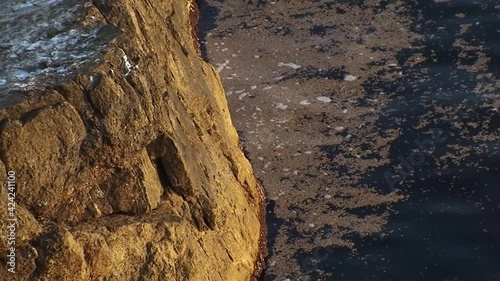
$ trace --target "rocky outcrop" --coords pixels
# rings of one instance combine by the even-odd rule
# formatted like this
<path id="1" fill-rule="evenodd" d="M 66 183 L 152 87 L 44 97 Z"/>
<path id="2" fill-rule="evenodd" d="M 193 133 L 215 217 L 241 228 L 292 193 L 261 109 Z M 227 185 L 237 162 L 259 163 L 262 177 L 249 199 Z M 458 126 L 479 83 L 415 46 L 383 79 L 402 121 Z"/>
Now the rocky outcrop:
<path id="1" fill-rule="evenodd" d="M 0 179 L 2 186 L 0 197 L 2 232 L 0 240 L 0 280 L 252 280 L 260 270 L 264 244 L 263 192 L 239 146 L 238 136 L 232 125 L 221 83 L 213 67 L 201 60 L 192 36 L 196 14 L 191 2 L 174 0 L 66 1 L 14 1 L 4 9 L 10 13 L 3 22 L 6 44 L 0 46 L 0 56 L 8 62 L 0 71 Z M 15 32 L 23 32 L 26 43 L 16 41 Z M 13 246 L 15 251 L 15 273 L 12 272 L 11 256 Z"/>

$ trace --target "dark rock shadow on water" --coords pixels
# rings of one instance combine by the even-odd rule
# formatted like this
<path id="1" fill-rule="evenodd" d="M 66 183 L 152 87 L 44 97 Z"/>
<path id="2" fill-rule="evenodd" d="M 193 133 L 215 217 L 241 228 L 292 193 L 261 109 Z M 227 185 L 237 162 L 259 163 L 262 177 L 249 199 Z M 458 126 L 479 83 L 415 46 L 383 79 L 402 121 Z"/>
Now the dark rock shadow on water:
<path id="1" fill-rule="evenodd" d="M 332 272 L 332 280 L 358 281 L 362 280 L 379 281 L 434 281 L 455 280 L 460 281 L 499 280 L 500 275 L 497 269 L 499 240 L 498 235 L 500 228 L 497 224 L 485 231 L 485 223 L 495 219 L 498 208 L 494 201 L 482 206 L 489 212 L 476 205 L 475 200 L 482 197 L 487 191 L 465 201 L 457 194 L 442 191 L 429 193 L 428 197 L 420 202 L 402 203 L 395 207 L 400 211 L 386 226 L 387 235 L 383 237 L 371 236 L 362 238 L 358 236 L 346 237 L 354 242 L 358 250 L 355 255 L 349 250 L 341 248 L 318 249 L 316 256 L 319 263 L 302 267 L 307 271 L 313 269 L 309 274 L 315 280 L 328 280 L 321 277 L 319 271 Z M 442 185 L 440 176 L 416 183 L 430 188 Z M 311 261 L 312 253 L 302 253 L 296 256 L 298 262 Z"/>
<path id="2" fill-rule="evenodd" d="M 290 73 L 284 75 L 284 77 L 280 80 L 284 81 L 289 80 L 301 81 L 305 81 L 313 79 L 322 79 L 339 80 L 343 80 L 346 75 L 350 73 L 342 69 L 319 69 L 309 66 L 307 67 L 303 67 Z"/>
<path id="3" fill-rule="evenodd" d="M 332 280 L 355 281 L 365 280 L 376 281 L 491 281 L 500 280 L 500 227 L 498 223 L 500 194 L 500 144 L 494 136 L 499 136 L 500 114 L 490 106 L 494 99 L 498 100 L 499 88 L 491 93 L 477 92 L 478 87 L 483 84 L 494 84 L 499 75 L 500 61 L 500 37 L 497 30 L 500 25 L 500 10 L 496 7 L 500 1 L 448 1 L 444 3 L 428 0 L 424 1 L 412 1 L 412 19 L 422 15 L 422 20 L 415 23 L 413 30 L 425 36 L 416 44 L 424 47 L 417 50 L 404 50 L 397 54 L 398 65 L 405 65 L 408 59 L 418 53 L 427 59 L 416 65 L 400 69 L 405 75 L 393 81 L 370 80 L 364 85 L 369 97 L 381 92 L 389 93 L 392 100 L 382 113 L 376 125 L 380 132 L 390 129 L 397 129 L 400 133 L 399 137 L 391 143 L 390 164 L 380 167 L 366 175 L 360 183 L 374 186 L 382 193 L 388 193 L 397 188 L 409 196 L 409 200 L 393 205 L 396 212 L 385 227 L 385 236 L 347 237 L 356 244 L 357 254 L 342 248 L 330 248 L 327 257 L 321 254 L 322 260 L 315 259 L 315 270 L 308 273 L 314 280 L 331 280 L 323 278 L 325 272 L 331 274 Z M 458 37 L 471 42 L 490 58 L 484 69 L 470 70 L 480 58 L 477 52 L 464 53 L 456 44 Z M 299 253 L 296 257 L 299 263 L 312 257 L 313 253 Z M 398 181 L 387 180 L 387 171 L 395 175 L 401 174 Z M 441 141 L 433 140 L 433 131 L 440 130 Z M 463 25 L 468 25 L 468 31 L 458 34 Z M 336 154 L 332 145 L 330 158 Z"/>
<path id="4" fill-rule="evenodd" d="M 275 201 L 269 199 L 266 205 L 266 224 L 268 233 L 268 243 L 267 247 L 269 252 L 267 256 L 271 256 L 274 243 L 278 234 L 279 229 L 283 226 L 284 220 L 277 218 L 275 214 Z M 266 274 L 266 268 L 260 277 L 260 281 L 274 280 L 275 276 Z"/>
<path id="5" fill-rule="evenodd" d="M 208 4 L 206 0 L 196 0 L 199 7 L 200 13 L 200 17 L 198 25 L 198 39 L 200 42 L 200 46 L 202 58 L 206 61 L 209 61 L 208 53 L 206 45 L 207 37 L 209 32 L 217 27 L 215 23 L 217 17 L 219 13 L 219 9 L 215 7 Z"/>

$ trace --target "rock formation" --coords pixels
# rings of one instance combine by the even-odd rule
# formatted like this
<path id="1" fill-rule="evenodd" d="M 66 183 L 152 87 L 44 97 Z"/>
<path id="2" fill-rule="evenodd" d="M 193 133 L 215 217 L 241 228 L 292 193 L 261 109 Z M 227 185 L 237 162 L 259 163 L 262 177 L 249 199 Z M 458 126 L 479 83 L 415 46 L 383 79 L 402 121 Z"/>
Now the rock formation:
<path id="1" fill-rule="evenodd" d="M 238 136 L 232 124 L 220 80 L 215 70 L 200 58 L 192 37 L 196 16 L 191 2 L 176 0 L 96 0 L 92 2 L 80 0 L 23 1 L 13 0 L 0 13 L 0 58 L 4 63 L 0 67 L 0 219 L 2 223 L 0 242 L 0 280 L 252 280 L 260 271 L 265 240 L 263 220 L 263 192 L 239 146 Z M 9 272 L 12 268 L 11 247 L 15 247 L 15 273 Z M 8 201 L 14 190 L 15 200 Z"/>

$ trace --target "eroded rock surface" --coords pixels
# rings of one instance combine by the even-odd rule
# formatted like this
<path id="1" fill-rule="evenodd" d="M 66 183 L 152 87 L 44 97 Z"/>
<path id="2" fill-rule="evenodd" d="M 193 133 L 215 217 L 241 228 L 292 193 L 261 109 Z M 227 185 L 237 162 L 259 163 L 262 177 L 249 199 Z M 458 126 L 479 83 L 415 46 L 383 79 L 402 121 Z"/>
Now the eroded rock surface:
<path id="1" fill-rule="evenodd" d="M 54 1 L 12 1 L 2 15 L 2 35 L 0 57 L 5 61 L 0 70 L 0 171 L 2 186 L 0 201 L 2 232 L 0 240 L 0 280 L 251 280 L 260 269 L 264 239 L 262 202 L 263 194 L 250 166 L 240 149 L 238 135 L 232 125 L 223 90 L 217 72 L 199 57 L 193 38 L 193 11 L 188 1 Z M 8 272 L 8 221 L 17 218 L 15 242 L 16 262 L 15 273 Z M 12 218 L 8 210 L 7 171 L 15 172 L 16 205 Z M 8 32 L 21 32 L 28 35 L 21 41 Z M 55 18 L 47 17 L 48 11 L 54 11 Z M 18 26 L 32 22 L 32 27 Z"/>

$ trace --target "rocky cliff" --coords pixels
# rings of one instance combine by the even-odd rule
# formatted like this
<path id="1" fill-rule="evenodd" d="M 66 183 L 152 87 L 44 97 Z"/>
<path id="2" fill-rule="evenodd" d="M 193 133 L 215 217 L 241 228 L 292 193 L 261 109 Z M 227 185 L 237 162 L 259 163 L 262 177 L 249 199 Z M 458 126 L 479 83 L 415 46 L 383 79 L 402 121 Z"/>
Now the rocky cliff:
<path id="1" fill-rule="evenodd" d="M 0 218 L 2 223 L 0 241 L 0 280 L 252 280 L 260 270 L 264 245 L 263 192 L 239 146 L 238 136 L 232 125 L 221 83 L 215 70 L 199 57 L 193 30 L 197 14 L 194 4 L 186 0 L 119 0 L 21 1 L 6 1 L 0 16 L 0 58 L 4 64 L 0 66 Z"/>

